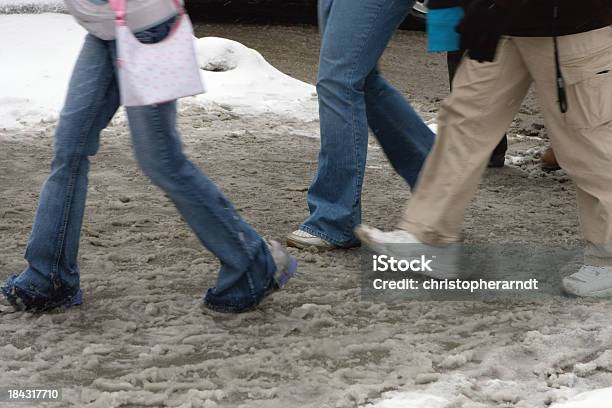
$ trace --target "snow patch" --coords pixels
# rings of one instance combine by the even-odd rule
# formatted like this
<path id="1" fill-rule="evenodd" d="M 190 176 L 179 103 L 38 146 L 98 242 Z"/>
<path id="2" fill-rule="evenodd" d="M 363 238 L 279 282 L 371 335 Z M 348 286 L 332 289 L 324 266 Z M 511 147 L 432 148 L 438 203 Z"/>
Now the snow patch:
<path id="1" fill-rule="evenodd" d="M 449 401 L 443 398 L 437 396 L 416 392 L 390 392 L 385 394 L 386 398 L 370 407 L 373 408 L 444 408 L 448 405 Z"/>
<path id="2" fill-rule="evenodd" d="M 612 400 L 612 387 L 581 393 L 566 401 L 561 403 L 553 404 L 550 408 L 609 408 Z"/>

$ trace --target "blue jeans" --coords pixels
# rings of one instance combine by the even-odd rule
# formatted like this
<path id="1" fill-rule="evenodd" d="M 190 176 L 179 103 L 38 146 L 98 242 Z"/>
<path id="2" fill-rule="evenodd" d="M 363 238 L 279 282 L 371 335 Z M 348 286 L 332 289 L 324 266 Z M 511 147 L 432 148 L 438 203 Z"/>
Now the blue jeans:
<path id="1" fill-rule="evenodd" d="M 61 113 L 56 133 L 51 173 L 43 186 L 32 232 L 25 255 L 28 266 L 20 275 L 11 277 L 3 288 L 4 292 L 16 291 L 43 309 L 46 302 L 73 296 L 79 289 L 78 250 L 88 183 L 89 158 L 98 152 L 100 133 L 108 124 L 120 105 L 119 93 L 115 68 L 116 50 L 114 41 L 104 41 L 88 34 L 73 72 L 65 104 Z M 144 173 L 170 197 L 183 217 L 206 248 L 219 258 L 221 265 L 216 286 L 207 292 L 207 301 L 220 307 L 241 309 L 252 306 L 260 301 L 271 285 L 276 267 L 265 241 L 243 220 L 215 184 L 185 157 L 176 125 L 176 102 L 126 108 L 136 158 Z M 154 43 L 165 37 L 169 31 L 172 20 L 136 35 L 142 43 Z"/>
<path id="2" fill-rule="evenodd" d="M 435 136 L 400 93 L 383 78 L 377 68 L 378 62 L 393 34 L 412 8 L 415 0 L 319 0 L 319 16 L 322 38 L 317 87 L 320 109 L 321 143 L 317 172 L 308 192 L 308 203 L 311 215 L 300 228 L 339 246 L 348 247 L 358 243 L 353 231 L 361 222 L 361 193 L 368 147 L 368 126 L 371 128 L 395 170 L 403 177 L 410 186 L 414 187 L 421 168 L 433 144 Z"/>

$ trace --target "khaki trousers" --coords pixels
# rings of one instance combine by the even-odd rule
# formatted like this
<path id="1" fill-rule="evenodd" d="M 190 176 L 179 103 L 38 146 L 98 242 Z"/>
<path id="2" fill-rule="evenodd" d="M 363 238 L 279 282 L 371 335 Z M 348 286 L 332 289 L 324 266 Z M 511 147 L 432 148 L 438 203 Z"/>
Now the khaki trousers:
<path id="1" fill-rule="evenodd" d="M 516 115 L 531 84 L 535 82 L 538 97 L 557 159 L 576 184 L 579 213 L 584 236 L 587 242 L 585 262 L 591 265 L 612 266 L 612 26 L 597 30 L 558 38 L 562 72 L 567 84 L 569 111 L 565 114 L 560 112 L 557 95 L 553 39 L 549 37 L 506 37 L 501 40 L 495 62 L 481 63 L 465 58 L 461 65 L 453 83 L 453 93 L 443 102 L 439 115 L 437 140 L 420 176 L 417 187 L 400 223 L 400 228 L 409 231 L 426 243 L 458 242 L 465 209 L 475 193 L 491 152 Z"/>

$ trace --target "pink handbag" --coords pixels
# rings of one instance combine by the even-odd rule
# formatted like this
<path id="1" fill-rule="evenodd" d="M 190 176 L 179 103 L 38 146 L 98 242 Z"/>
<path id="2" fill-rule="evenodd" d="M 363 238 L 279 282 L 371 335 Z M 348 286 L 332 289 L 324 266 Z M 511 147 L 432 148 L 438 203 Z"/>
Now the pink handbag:
<path id="1" fill-rule="evenodd" d="M 126 0 L 110 0 L 109 4 L 116 14 L 116 30 L 117 60 L 121 103 L 127 107 L 152 105 L 170 101 L 183 97 L 200 94 L 205 92 L 197 60 L 192 25 L 179 0 L 174 0 L 179 11 L 179 15 L 167 37 L 158 43 L 150 44 L 143 44 L 136 38 L 126 24 L 125 20 L 126 10 Z"/>

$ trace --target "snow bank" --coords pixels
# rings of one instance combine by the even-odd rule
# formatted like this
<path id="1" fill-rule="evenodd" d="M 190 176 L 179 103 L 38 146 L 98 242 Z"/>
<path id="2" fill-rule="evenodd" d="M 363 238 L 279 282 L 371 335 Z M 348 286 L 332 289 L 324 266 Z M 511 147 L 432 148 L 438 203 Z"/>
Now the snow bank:
<path id="1" fill-rule="evenodd" d="M 57 14 L 39 14 L 33 15 L 16 14 L 12 15 L 0 15 L 0 36 L 2 43 L 0 53 L 0 127 L 14 128 L 42 121 L 50 121 L 56 119 L 64 99 L 72 67 L 76 60 L 85 32 L 69 15 Z"/>
<path id="2" fill-rule="evenodd" d="M 565 402 L 552 405 L 551 408 L 609 408 L 612 404 L 612 387 L 608 388 L 591 391 L 579 394 Z"/>
<path id="3" fill-rule="evenodd" d="M 46 13 L 42 14 L 22 14 L 0 15 L 0 36 L 2 43 L 0 50 L 0 128 L 18 128 L 36 123 L 56 120 L 64 99 L 71 71 L 82 44 L 85 32 L 69 15 Z M 257 52 L 233 41 L 217 38 L 203 38 L 196 42 L 198 52 L 209 93 L 192 98 L 186 98 L 182 102 L 208 105 L 216 104 L 240 114 L 258 114 L 267 112 L 307 121 L 317 119 L 317 101 L 314 87 L 290 77 L 274 68 Z"/>
<path id="4" fill-rule="evenodd" d="M 196 47 L 208 90 L 207 94 L 201 95 L 195 98 L 201 102 L 213 102 L 231 106 L 236 110 L 242 113 L 260 113 L 271 112 L 308 121 L 314 120 L 318 118 L 317 98 L 314 86 L 295 79 L 281 72 L 269 64 L 260 53 L 237 42 L 225 39 L 213 37 L 208 37 L 197 40 Z"/>

